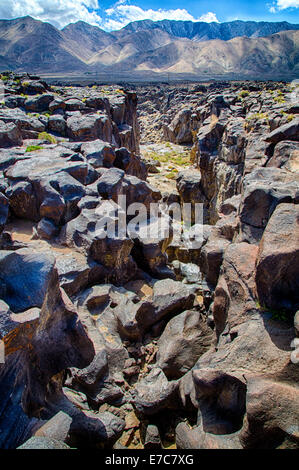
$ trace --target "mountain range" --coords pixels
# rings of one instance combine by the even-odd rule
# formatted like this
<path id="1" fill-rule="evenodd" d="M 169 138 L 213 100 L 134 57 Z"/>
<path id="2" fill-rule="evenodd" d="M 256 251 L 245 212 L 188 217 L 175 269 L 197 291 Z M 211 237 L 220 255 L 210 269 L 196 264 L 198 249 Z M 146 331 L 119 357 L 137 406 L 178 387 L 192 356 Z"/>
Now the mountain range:
<path id="1" fill-rule="evenodd" d="M 274 23 L 270 22 L 236 21 L 224 23 L 212 23 L 166 20 L 154 22 L 150 20 L 132 22 L 119 31 L 107 32 L 81 21 L 70 24 L 61 30 L 56 29 L 53 25 L 39 21 L 28 16 L 11 20 L 0 20 L 0 70 L 27 71 L 46 74 L 61 73 L 67 74 L 120 73 L 139 74 L 174 74 L 204 76 L 235 76 L 263 78 L 281 78 L 290 79 L 298 77 L 299 67 L 299 25 L 285 22 Z"/>

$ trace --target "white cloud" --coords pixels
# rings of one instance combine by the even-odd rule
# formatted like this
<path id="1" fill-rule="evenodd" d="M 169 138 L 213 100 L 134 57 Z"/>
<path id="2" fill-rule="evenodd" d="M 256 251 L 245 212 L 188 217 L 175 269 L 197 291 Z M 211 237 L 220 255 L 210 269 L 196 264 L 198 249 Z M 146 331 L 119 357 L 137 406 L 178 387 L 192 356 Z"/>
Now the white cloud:
<path id="1" fill-rule="evenodd" d="M 209 12 L 196 19 L 185 9 L 161 9 L 155 10 L 151 9 L 145 10 L 138 6 L 125 4 L 124 0 L 120 0 L 117 4 L 105 11 L 106 15 L 110 18 L 104 24 L 105 28 L 109 30 L 118 29 L 125 26 L 130 22 L 135 21 L 148 19 L 154 21 L 158 21 L 166 19 L 173 20 L 196 21 L 212 22 L 213 21 L 218 22 L 218 20 L 215 13 Z"/>
<path id="2" fill-rule="evenodd" d="M 271 13 L 275 13 L 280 10 L 283 10 L 289 8 L 299 8 L 299 0 L 275 0 L 277 1 L 270 6 L 269 5 L 269 9 Z"/>
<path id="3" fill-rule="evenodd" d="M 211 22 L 219 22 L 217 18 L 215 13 L 209 12 L 207 13 L 202 15 L 198 20 L 199 21 L 210 23 Z"/>
<path id="4" fill-rule="evenodd" d="M 99 0 L 0 0 L 0 18 L 6 19 L 10 19 L 29 15 L 39 20 L 48 22 L 52 24 L 56 27 L 61 28 L 70 23 L 81 20 L 93 25 L 97 25 L 109 31 L 119 29 L 133 21 L 148 19 L 155 21 L 167 19 L 172 20 L 182 20 L 212 22 L 212 21 L 219 22 L 215 13 L 209 12 L 205 13 L 199 18 L 195 18 L 185 9 L 149 9 L 145 10 L 136 5 L 128 5 L 126 0 L 119 0 L 110 8 L 106 10 L 104 15 L 100 17 L 99 10 Z"/>
<path id="5" fill-rule="evenodd" d="M 75 22 L 79 20 L 85 21 L 91 24 L 99 24 L 103 21 L 96 11 L 99 7 L 98 0 L 5 0 L 2 4 L 2 0 L 0 0 L 0 18 L 5 19 L 15 18 L 29 15 L 39 20 L 49 22 L 55 26 L 60 28 L 72 22 Z"/>

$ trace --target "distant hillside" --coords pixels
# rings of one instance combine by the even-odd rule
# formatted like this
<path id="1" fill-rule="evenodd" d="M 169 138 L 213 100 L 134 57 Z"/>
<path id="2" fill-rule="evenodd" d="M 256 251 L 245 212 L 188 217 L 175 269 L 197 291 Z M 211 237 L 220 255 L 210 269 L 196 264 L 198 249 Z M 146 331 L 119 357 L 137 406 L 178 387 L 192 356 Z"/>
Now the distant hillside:
<path id="1" fill-rule="evenodd" d="M 252 22 L 235 21 L 227 23 L 210 23 L 166 20 L 155 22 L 148 20 L 133 22 L 120 30 L 109 33 L 81 21 L 67 26 L 61 31 L 50 24 L 35 20 L 29 16 L 12 20 L 0 20 L 0 70 L 10 69 L 38 73 L 88 73 L 99 72 L 108 74 L 113 72 L 140 73 L 159 73 L 208 75 L 230 75 L 251 76 L 255 74 L 259 77 L 282 76 L 286 78 L 294 78 L 298 76 L 299 50 L 299 25 L 286 23 Z"/>

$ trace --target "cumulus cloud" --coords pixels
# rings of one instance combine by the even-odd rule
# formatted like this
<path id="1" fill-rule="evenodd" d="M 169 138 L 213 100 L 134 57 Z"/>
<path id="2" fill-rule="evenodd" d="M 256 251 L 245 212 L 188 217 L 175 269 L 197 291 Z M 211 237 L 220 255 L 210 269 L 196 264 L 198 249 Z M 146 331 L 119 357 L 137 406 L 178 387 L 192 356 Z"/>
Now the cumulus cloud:
<path id="1" fill-rule="evenodd" d="M 85 21 L 94 25 L 100 24 L 102 20 L 97 11 L 99 7 L 98 0 L 5 0 L 4 2 L 0 1 L 0 17 L 4 19 L 10 19 L 29 15 L 39 20 L 49 22 L 59 28 L 63 27 L 71 22 L 75 22 L 79 20 Z"/>
<path id="2" fill-rule="evenodd" d="M 209 12 L 205 13 L 199 18 L 195 18 L 185 9 L 143 9 L 136 5 L 128 5 L 126 0 L 119 0 L 111 7 L 99 14 L 100 7 L 99 0 L 5 0 L 4 2 L 0 0 L 0 18 L 9 19 L 20 17 L 28 15 L 39 20 L 48 22 L 52 24 L 56 27 L 61 28 L 70 23 L 81 20 L 91 24 L 100 26 L 102 28 L 110 31 L 119 29 L 133 21 L 148 19 L 155 21 L 167 19 L 172 20 L 182 20 L 212 22 L 212 21 L 219 22 L 215 13 Z"/>
<path id="3" fill-rule="evenodd" d="M 275 13 L 278 11 L 284 10 L 290 8 L 299 8 L 299 0 L 276 0 L 273 4 L 269 6 L 269 9 L 271 13 Z"/>
<path id="4" fill-rule="evenodd" d="M 161 9 L 155 10 L 151 9 L 145 10 L 138 6 L 127 4 L 122 0 L 112 7 L 104 11 L 109 18 L 105 23 L 105 28 L 111 30 L 123 27 L 133 21 L 143 20 L 148 19 L 154 21 L 158 21 L 166 19 L 173 20 L 196 21 L 213 22 L 218 22 L 218 20 L 215 13 L 209 12 L 196 19 L 185 9 Z"/>
<path id="5" fill-rule="evenodd" d="M 219 22 L 217 18 L 215 13 L 209 12 L 207 13 L 202 15 L 198 20 L 199 21 L 210 23 L 211 22 L 215 22 L 219 23 Z"/>

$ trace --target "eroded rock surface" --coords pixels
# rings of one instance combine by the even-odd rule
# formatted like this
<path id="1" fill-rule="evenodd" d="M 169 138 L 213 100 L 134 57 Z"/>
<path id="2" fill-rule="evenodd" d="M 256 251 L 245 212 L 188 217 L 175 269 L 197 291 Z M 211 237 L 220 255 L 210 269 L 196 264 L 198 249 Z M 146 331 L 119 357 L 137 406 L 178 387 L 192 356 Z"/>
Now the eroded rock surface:
<path id="1" fill-rule="evenodd" d="M 140 155 L 136 92 L 114 87 L 73 87 L 51 86 L 34 76 L 8 74 L 4 101 L 0 106 L 0 346 L 4 345 L 4 360 L 0 364 L 0 448 L 38 449 L 99 448 L 139 448 L 160 449 L 171 445 L 183 449 L 298 448 L 299 280 L 299 246 L 298 107 L 292 105 L 290 86 L 280 83 L 237 82 L 138 88 L 142 143 L 152 144 L 164 139 L 164 152 L 149 160 Z M 182 208 L 187 202 L 193 204 L 188 227 L 169 210 L 173 203 Z M 135 202 L 144 204 L 138 229 L 133 222 Z M 202 220 L 196 220 L 195 203 L 203 204 Z M 190 145 L 176 156 L 178 145 Z M 177 238 L 178 226 L 186 229 Z M 160 180 L 159 189 L 151 183 Z"/>

